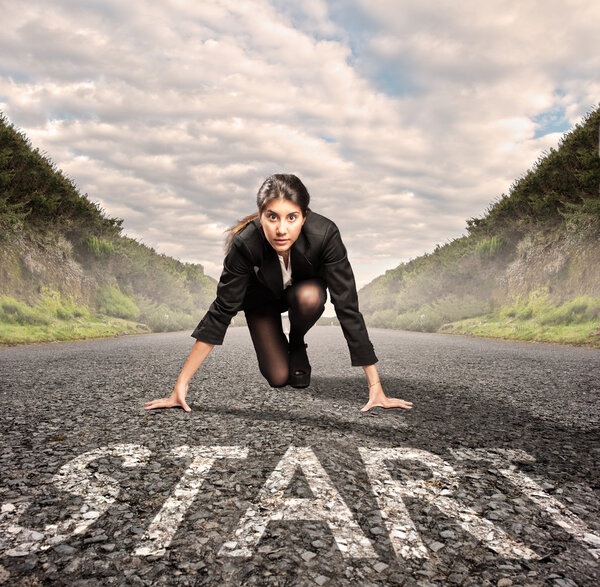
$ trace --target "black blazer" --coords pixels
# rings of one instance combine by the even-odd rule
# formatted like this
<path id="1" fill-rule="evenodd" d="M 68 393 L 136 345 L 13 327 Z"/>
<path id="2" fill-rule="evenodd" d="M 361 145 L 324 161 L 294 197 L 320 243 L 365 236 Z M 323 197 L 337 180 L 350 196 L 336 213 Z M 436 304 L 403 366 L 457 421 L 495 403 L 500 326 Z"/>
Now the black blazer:
<path id="1" fill-rule="evenodd" d="M 356 287 L 353 272 L 347 257 L 347 253 L 336 224 L 324 216 L 311 211 L 307 215 L 299 236 L 292 246 L 290 252 L 293 283 L 316 277 L 323 279 L 327 287 L 349 349 L 352 366 L 374 365 L 377 361 L 362 315 L 359 311 Z M 220 345 L 232 318 L 240 310 L 248 309 L 260 303 L 277 303 L 283 296 L 283 282 L 279 260 L 276 252 L 266 239 L 257 218 L 234 236 L 231 248 L 224 260 L 223 269 L 217 288 L 217 297 L 192 334 L 194 338 L 211 344 Z"/>

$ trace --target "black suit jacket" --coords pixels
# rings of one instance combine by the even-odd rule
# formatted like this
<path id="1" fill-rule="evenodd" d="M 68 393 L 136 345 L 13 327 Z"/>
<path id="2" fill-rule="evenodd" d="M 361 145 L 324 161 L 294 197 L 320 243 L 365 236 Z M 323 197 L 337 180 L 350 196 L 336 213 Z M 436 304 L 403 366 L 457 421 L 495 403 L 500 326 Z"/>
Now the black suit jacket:
<path id="1" fill-rule="evenodd" d="M 336 224 L 324 216 L 311 211 L 307 215 L 300 234 L 290 250 L 293 283 L 316 277 L 323 279 L 327 287 L 350 352 L 351 364 L 355 366 L 369 365 L 378 362 L 360 310 L 353 272 L 347 257 L 347 253 Z M 265 238 L 259 220 L 255 219 L 234 236 L 231 249 L 224 259 L 223 270 L 217 288 L 217 297 L 192 334 L 196 339 L 220 346 L 232 318 L 239 310 L 248 309 L 262 303 L 276 303 L 284 296 L 283 281 L 277 253 Z"/>

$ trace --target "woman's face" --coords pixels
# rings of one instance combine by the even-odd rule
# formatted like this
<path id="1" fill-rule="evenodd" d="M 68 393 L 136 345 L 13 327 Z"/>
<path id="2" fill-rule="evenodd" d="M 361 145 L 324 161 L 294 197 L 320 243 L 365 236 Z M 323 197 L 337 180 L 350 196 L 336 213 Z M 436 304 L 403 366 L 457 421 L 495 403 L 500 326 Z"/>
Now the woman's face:
<path id="1" fill-rule="evenodd" d="M 298 238 L 305 220 L 299 207 L 291 201 L 281 198 L 277 198 L 270 201 L 267 205 L 264 211 L 260 216 L 260 221 L 266 238 L 277 253 L 281 254 L 288 250 Z"/>

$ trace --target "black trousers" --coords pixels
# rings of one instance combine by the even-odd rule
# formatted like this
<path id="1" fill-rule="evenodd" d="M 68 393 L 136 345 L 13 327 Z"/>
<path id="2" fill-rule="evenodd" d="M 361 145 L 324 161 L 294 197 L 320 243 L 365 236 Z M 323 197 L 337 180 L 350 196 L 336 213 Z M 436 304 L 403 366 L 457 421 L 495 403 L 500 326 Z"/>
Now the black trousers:
<path id="1" fill-rule="evenodd" d="M 277 300 L 270 291 L 265 288 L 264 297 L 257 291 L 253 292 L 253 303 L 244 310 L 248 326 L 256 353 L 260 372 L 272 387 L 281 387 L 287 384 L 289 376 L 289 345 L 304 345 L 304 336 L 323 313 L 327 295 L 325 282 L 317 277 L 295 283 L 285 289 L 281 298 Z M 290 325 L 289 343 L 283 331 L 281 316 L 287 309 Z"/>

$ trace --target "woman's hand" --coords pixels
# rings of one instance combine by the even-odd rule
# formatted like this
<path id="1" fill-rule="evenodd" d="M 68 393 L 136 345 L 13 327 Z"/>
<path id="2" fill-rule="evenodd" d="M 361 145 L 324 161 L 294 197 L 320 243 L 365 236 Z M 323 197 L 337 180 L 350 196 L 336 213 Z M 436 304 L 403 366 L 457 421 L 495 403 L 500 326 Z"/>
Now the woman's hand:
<path id="1" fill-rule="evenodd" d="M 373 407 L 394 408 L 412 409 L 412 402 L 408 402 L 398 398 L 388 398 L 384 393 L 380 382 L 378 382 L 369 388 L 369 400 L 361 410 L 361 412 L 365 412 L 369 410 Z"/>
<path id="2" fill-rule="evenodd" d="M 365 372 L 369 386 L 369 400 L 361 410 L 363 412 L 369 411 L 372 407 L 395 408 L 412 409 L 412 402 L 408 402 L 398 398 L 388 398 L 383 391 L 383 389 L 378 375 L 376 366 L 374 365 L 364 366 L 363 368 Z"/>
<path id="3" fill-rule="evenodd" d="M 186 362 L 178 378 L 173 391 L 169 398 L 163 398 L 147 402 L 144 409 L 148 410 L 156 408 L 167 408 L 180 406 L 187 412 L 191 412 L 191 408 L 188 405 L 185 400 L 188 390 L 189 381 L 213 348 L 213 344 L 207 343 L 197 340 L 194 345 Z"/>
<path id="4" fill-rule="evenodd" d="M 185 399 L 188 389 L 188 383 L 181 383 L 178 381 L 175 385 L 173 392 L 169 398 L 162 398 L 147 402 L 144 409 L 148 410 L 156 408 L 167 408 L 180 406 L 187 412 L 191 412 L 191 409 Z"/>

